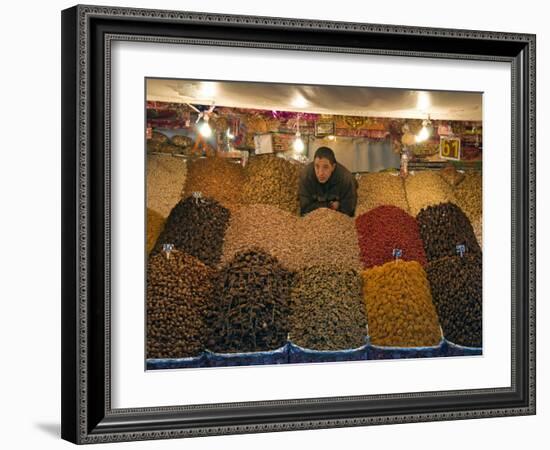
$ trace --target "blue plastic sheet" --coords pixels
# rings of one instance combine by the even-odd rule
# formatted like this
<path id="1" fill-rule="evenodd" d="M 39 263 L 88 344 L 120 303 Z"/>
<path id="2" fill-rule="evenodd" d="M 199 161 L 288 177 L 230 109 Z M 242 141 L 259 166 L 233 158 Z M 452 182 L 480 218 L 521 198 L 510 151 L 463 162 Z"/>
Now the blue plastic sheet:
<path id="1" fill-rule="evenodd" d="M 444 356 L 445 345 L 445 341 L 442 339 L 440 343 L 436 346 L 418 347 L 392 347 L 378 346 L 370 344 L 367 349 L 369 360 L 399 359 L 414 358 L 430 358 Z"/>
<path id="2" fill-rule="evenodd" d="M 271 351 L 244 353 L 217 353 L 206 351 L 205 354 L 207 367 L 245 366 L 246 365 L 263 365 L 286 364 L 289 362 L 289 350 L 290 344 L 288 343 L 283 346 L 275 350 Z"/>
<path id="3" fill-rule="evenodd" d="M 206 367 L 206 357 L 204 353 L 200 354 L 202 355 L 196 357 L 180 358 L 151 359 L 146 359 L 146 366 L 147 370 L 168 369 L 195 368 Z"/>
<path id="4" fill-rule="evenodd" d="M 367 345 L 358 348 L 333 351 L 323 351 L 307 349 L 291 343 L 289 343 L 290 348 L 289 355 L 289 363 L 307 363 L 332 362 L 366 360 L 368 355 L 367 350 Z"/>
<path id="5" fill-rule="evenodd" d="M 481 347 L 468 347 L 455 344 L 445 339 L 444 348 L 444 352 L 443 356 L 477 356 L 482 355 L 483 352 Z"/>

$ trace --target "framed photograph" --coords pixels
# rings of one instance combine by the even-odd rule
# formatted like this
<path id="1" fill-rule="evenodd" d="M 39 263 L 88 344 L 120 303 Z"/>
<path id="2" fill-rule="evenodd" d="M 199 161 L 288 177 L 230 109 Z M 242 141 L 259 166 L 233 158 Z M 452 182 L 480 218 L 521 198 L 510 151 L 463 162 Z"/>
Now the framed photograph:
<path id="1" fill-rule="evenodd" d="M 535 35 L 75 5 L 62 12 L 62 437 L 77 444 L 535 414 Z M 459 142 L 459 159 L 452 160 L 440 151 L 440 141 Z M 267 135 L 273 136 L 273 153 L 257 152 L 255 142 Z"/>

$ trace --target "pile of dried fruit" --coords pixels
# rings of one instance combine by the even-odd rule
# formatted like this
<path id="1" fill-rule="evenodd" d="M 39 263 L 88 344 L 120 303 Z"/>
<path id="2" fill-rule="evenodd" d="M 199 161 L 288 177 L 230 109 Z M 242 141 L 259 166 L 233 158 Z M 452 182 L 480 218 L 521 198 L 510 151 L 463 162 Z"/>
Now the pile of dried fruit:
<path id="1" fill-rule="evenodd" d="M 174 145 L 187 149 L 193 146 L 195 141 L 191 138 L 187 136 L 179 135 L 174 135 L 171 139 L 171 141 Z"/>
<path id="2" fill-rule="evenodd" d="M 238 208 L 233 211 L 226 235 L 223 253 L 223 261 L 227 262 L 238 252 L 254 247 L 260 248 L 278 259 L 281 264 L 290 270 L 296 270 L 310 265 L 323 264 L 332 264 L 338 267 L 352 267 L 360 269 L 359 251 L 354 223 L 354 219 L 340 213 L 325 208 L 315 210 L 301 218 L 269 205 L 252 205 Z"/>
<path id="3" fill-rule="evenodd" d="M 456 344 L 473 347 L 482 347 L 482 260 L 481 255 L 469 254 L 464 256 L 445 257 L 430 263 L 427 268 L 427 274 L 430 282 L 433 299 L 436 306 L 445 338 Z"/>
<path id="4" fill-rule="evenodd" d="M 415 260 L 425 267 L 426 263 L 426 256 L 416 220 L 400 208 L 393 206 L 381 206 L 357 217 L 355 222 L 357 230 L 361 261 L 365 268 L 382 265 L 394 259 L 398 255 L 394 255 L 394 250 L 401 250 L 400 258 L 404 260 Z"/>
<path id="5" fill-rule="evenodd" d="M 430 261 L 441 258 L 445 256 L 456 256 L 458 251 L 457 245 L 465 245 L 465 253 L 480 253 L 481 250 L 477 241 L 471 224 L 467 217 L 458 206 L 452 203 L 445 203 L 434 206 L 427 207 L 418 214 L 417 220 L 424 247 L 428 261 Z"/>
<path id="6" fill-rule="evenodd" d="M 181 198 L 181 193 L 186 180 L 187 170 L 186 162 L 181 158 L 168 155 L 147 155 L 147 207 L 156 211 L 166 218 L 172 209 Z"/>
<path id="7" fill-rule="evenodd" d="M 366 319 L 365 306 L 362 297 L 362 281 L 360 275 L 353 269 L 347 269 L 332 265 L 308 267 L 299 271 L 292 289 L 291 300 L 291 310 L 289 335 L 292 342 L 306 348 L 318 350 L 337 350 L 355 348 L 365 345 L 366 327 Z"/>
<path id="8" fill-rule="evenodd" d="M 369 336 L 373 345 L 406 347 L 435 346 L 439 344 L 441 339 L 441 332 L 435 307 L 432 302 L 429 284 L 424 269 L 417 261 L 396 261 L 364 271 L 363 276 L 364 282 L 363 291 L 366 304 Z"/>
<path id="9" fill-rule="evenodd" d="M 217 265 L 220 261 L 225 233 L 229 220 L 230 215 L 229 211 L 214 200 L 209 198 L 195 198 L 191 196 L 180 201 L 172 210 L 165 224 L 164 231 L 160 234 L 153 252 L 163 251 L 163 244 L 173 244 L 175 248 L 199 259 L 205 264 L 211 266 Z"/>
<path id="10" fill-rule="evenodd" d="M 481 172 L 473 171 L 468 171 L 465 175 L 465 179 L 460 185 L 455 188 L 454 193 L 456 199 L 456 203 L 466 214 L 472 223 L 474 222 L 482 216 L 482 176 Z"/>
<path id="11" fill-rule="evenodd" d="M 430 171 L 415 171 L 414 174 L 410 172 L 405 181 L 405 190 L 409 207 L 409 211 L 414 217 L 424 208 L 441 203 L 450 202 L 454 202 L 454 196 L 451 188 L 436 172 Z"/>
<path id="12" fill-rule="evenodd" d="M 408 212 L 408 206 L 402 178 L 387 172 L 374 173 L 362 174 L 358 180 L 356 216 L 369 211 L 379 206 L 388 205 L 392 205 L 400 208 Z"/>
<path id="13" fill-rule="evenodd" d="M 189 163 L 184 195 L 190 195 L 194 192 L 201 192 L 203 196 L 213 198 L 225 206 L 241 203 L 245 176 L 243 168 L 239 165 L 222 158 L 216 157 L 208 157 L 198 159 Z"/>
<path id="14" fill-rule="evenodd" d="M 155 211 L 147 207 L 147 253 L 150 253 L 154 247 L 157 240 L 164 227 L 166 219 L 162 215 Z"/>
<path id="15" fill-rule="evenodd" d="M 146 338 L 147 358 L 176 358 L 197 356 L 204 350 L 209 331 L 206 324 L 207 315 L 211 309 L 212 293 L 212 271 L 198 260 L 182 252 L 171 251 L 168 258 L 164 252 L 151 255 L 148 261 L 147 284 L 147 334 Z"/>
<path id="16" fill-rule="evenodd" d="M 169 138 L 165 135 L 162 133 L 155 131 L 153 131 L 152 138 L 149 140 L 153 142 L 165 143 L 169 141 Z"/>
<path id="17" fill-rule="evenodd" d="M 214 304 L 209 322 L 212 333 L 207 345 L 209 350 L 220 352 L 252 352 L 273 350 L 285 344 L 287 339 L 290 293 L 294 275 L 283 268 L 275 258 L 260 250 L 252 250 L 236 254 L 235 258 L 221 269 L 214 284 Z"/>
<path id="18" fill-rule="evenodd" d="M 272 155 L 261 155 L 250 158 L 249 162 L 245 170 L 247 178 L 243 191 L 243 202 L 250 204 L 266 204 L 273 205 L 297 215 L 299 212 L 299 198 L 298 193 L 300 165 Z"/>

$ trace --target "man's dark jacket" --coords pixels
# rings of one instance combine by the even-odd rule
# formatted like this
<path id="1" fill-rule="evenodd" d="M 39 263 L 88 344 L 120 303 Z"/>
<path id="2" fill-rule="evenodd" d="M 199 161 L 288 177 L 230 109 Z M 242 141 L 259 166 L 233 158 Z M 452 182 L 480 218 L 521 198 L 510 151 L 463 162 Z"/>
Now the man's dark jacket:
<path id="1" fill-rule="evenodd" d="M 315 209 L 323 207 L 329 207 L 330 202 L 339 201 L 339 206 L 338 211 L 353 217 L 354 217 L 357 200 L 357 188 L 358 184 L 352 173 L 342 165 L 338 163 L 330 178 L 324 183 L 320 183 L 315 175 L 314 164 L 312 162 L 302 169 L 300 176 L 300 187 L 299 191 L 300 201 L 300 211 L 301 215 L 307 214 Z"/>

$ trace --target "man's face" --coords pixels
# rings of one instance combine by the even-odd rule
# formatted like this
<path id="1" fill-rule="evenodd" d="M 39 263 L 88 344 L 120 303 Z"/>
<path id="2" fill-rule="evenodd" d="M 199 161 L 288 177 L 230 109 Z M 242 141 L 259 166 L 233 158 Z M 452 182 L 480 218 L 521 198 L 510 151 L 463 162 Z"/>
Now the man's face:
<path id="1" fill-rule="evenodd" d="M 315 172 L 317 179 L 320 183 L 326 183 L 332 174 L 335 169 L 336 165 L 331 163 L 328 159 L 324 158 L 314 158 L 314 166 Z"/>

